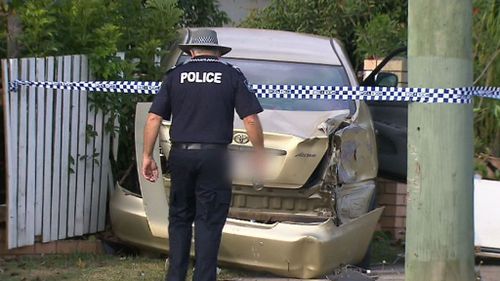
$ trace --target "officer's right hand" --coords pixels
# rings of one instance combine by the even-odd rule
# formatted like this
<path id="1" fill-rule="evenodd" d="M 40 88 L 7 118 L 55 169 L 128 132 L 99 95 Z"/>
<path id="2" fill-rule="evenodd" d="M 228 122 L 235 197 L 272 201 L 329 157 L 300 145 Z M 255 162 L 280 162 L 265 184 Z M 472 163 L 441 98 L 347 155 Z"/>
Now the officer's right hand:
<path id="1" fill-rule="evenodd" d="M 152 157 L 144 157 L 143 160 L 142 170 L 142 174 L 146 180 L 150 181 L 151 182 L 155 182 L 158 178 L 158 169 L 157 165 L 155 161 Z"/>

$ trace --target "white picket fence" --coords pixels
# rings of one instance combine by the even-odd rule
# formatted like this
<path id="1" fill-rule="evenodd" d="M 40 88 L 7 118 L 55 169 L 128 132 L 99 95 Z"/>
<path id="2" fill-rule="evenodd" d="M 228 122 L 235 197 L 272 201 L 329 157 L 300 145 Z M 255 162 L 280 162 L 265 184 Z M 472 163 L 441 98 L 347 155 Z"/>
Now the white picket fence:
<path id="1" fill-rule="evenodd" d="M 104 130 L 104 125 L 109 117 L 101 111 L 90 110 L 89 101 L 90 93 L 79 91 L 57 90 L 20 86 L 17 91 L 11 91 L 8 86 L 10 81 L 18 80 L 45 81 L 87 81 L 90 77 L 87 57 L 80 55 L 57 57 L 11 59 L 2 61 L 4 93 L 5 135 L 7 167 L 7 237 L 9 249 L 34 244 L 37 235 L 45 242 L 101 231 L 105 229 L 107 193 L 112 184 L 109 159 L 110 143 L 110 134 Z M 97 132 L 97 136 L 87 139 L 87 126 Z"/>

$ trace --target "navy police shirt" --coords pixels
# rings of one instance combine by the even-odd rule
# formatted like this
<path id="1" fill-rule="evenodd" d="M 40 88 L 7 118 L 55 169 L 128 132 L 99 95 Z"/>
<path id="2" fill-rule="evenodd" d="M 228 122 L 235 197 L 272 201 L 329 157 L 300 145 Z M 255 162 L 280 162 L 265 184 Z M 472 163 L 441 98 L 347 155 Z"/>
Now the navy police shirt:
<path id="1" fill-rule="evenodd" d="M 157 95 L 154 100 L 149 112 L 156 114 L 169 121 L 172 115 L 170 133 L 171 141 L 181 143 L 202 143 L 229 144 L 232 140 L 234 115 L 235 108 L 238 116 L 242 119 L 250 115 L 259 113 L 263 110 L 255 94 L 249 90 L 245 76 L 236 68 L 211 56 L 198 56 L 174 68 L 168 72 Z"/>

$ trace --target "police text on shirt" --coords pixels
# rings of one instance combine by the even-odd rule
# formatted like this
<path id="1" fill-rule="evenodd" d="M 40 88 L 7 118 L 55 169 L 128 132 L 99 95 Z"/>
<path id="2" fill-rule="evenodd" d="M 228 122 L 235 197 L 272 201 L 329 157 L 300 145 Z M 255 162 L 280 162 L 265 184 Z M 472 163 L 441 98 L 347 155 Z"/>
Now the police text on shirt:
<path id="1" fill-rule="evenodd" d="M 222 73 L 220 72 L 182 72 L 180 75 L 180 84 L 185 83 L 186 80 L 189 83 L 216 83 L 220 84 L 222 79 Z"/>

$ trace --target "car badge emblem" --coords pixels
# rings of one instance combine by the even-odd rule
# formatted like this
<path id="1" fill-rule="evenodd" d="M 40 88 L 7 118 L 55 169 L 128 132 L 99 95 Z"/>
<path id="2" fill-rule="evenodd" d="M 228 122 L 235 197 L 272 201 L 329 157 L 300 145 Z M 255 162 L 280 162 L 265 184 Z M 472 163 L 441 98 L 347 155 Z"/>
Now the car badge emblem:
<path id="1" fill-rule="evenodd" d="M 249 142 L 249 138 L 247 134 L 243 133 L 236 133 L 233 137 L 234 142 L 240 144 L 245 144 Z"/>

